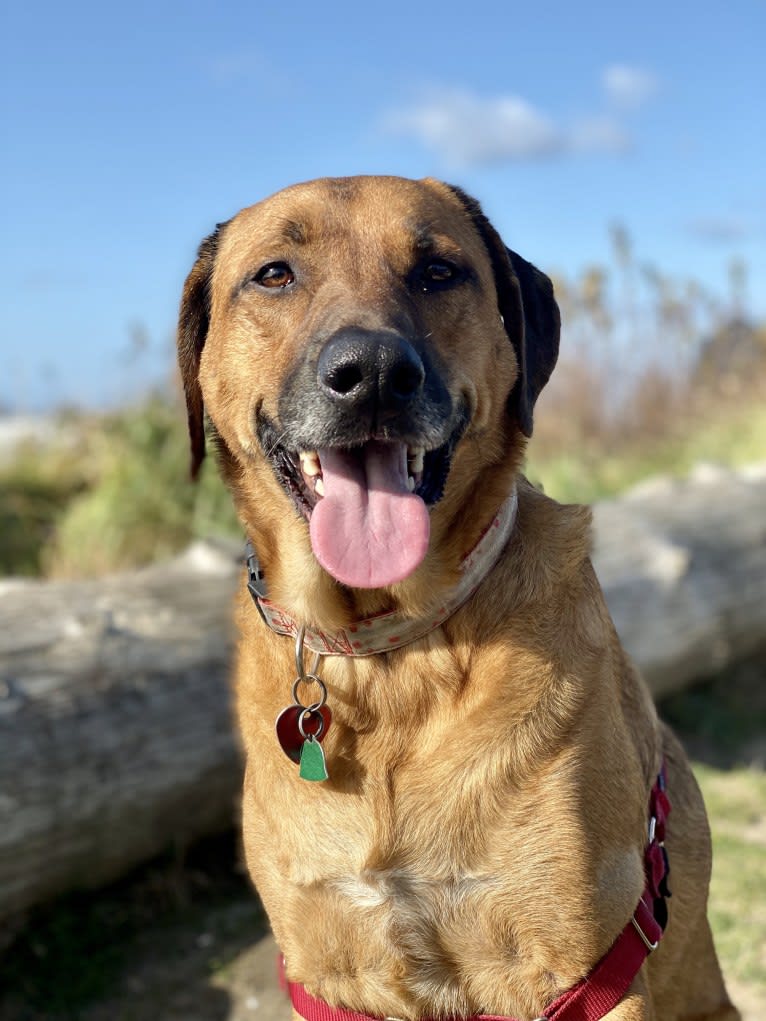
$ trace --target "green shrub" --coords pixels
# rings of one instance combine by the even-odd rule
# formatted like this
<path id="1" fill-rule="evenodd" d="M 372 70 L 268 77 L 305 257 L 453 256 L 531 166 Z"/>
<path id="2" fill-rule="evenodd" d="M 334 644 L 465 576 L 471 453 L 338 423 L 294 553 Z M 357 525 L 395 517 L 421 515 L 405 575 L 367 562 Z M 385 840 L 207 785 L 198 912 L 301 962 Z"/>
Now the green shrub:
<path id="1" fill-rule="evenodd" d="M 195 537 L 219 533 L 241 535 L 229 498 L 212 463 L 206 464 L 199 483 L 189 481 L 189 457 L 184 413 L 175 403 L 154 395 L 143 404 L 97 420 L 89 427 L 86 442 L 94 476 L 92 484 L 69 502 L 58 521 L 44 564 L 49 574 L 61 576 L 93 575 L 144 564 L 176 553 Z"/>
<path id="2" fill-rule="evenodd" d="M 0 575 L 40 575 L 49 552 L 57 524 L 63 511 L 86 488 L 86 480 L 75 457 L 68 451 L 41 451 L 37 445 L 25 444 L 17 453 L 12 461 L 0 467 Z"/>
<path id="3" fill-rule="evenodd" d="M 547 494 L 562 502 L 590 502 L 614 496 L 651 475 L 666 474 L 683 477 L 697 464 L 704 461 L 736 467 L 766 459 L 766 408 L 760 398 L 752 398 L 737 406 L 729 406 L 708 417 L 693 415 L 684 418 L 678 429 L 661 436 L 627 436 L 616 442 L 612 436 L 595 436 L 587 442 L 576 436 L 567 444 L 563 427 L 559 454 L 549 442 L 541 451 L 532 440 L 527 470 L 530 479 L 541 485 Z"/>

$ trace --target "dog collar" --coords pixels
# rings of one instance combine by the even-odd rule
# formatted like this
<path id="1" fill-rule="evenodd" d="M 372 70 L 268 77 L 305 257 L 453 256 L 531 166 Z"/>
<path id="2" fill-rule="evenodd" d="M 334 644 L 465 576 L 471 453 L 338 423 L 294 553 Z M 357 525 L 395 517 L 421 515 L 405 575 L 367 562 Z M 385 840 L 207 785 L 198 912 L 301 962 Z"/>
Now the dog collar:
<path id="1" fill-rule="evenodd" d="M 305 627 L 304 645 L 314 652 L 323 655 L 367 656 L 387 652 L 414 642 L 439 626 L 470 598 L 495 565 L 509 538 L 515 522 L 518 502 L 516 486 L 501 507 L 472 550 L 463 557 L 460 564 L 461 576 L 458 583 L 429 617 L 412 618 L 396 611 L 384 612 L 333 632 Z M 264 576 L 253 547 L 249 541 L 247 547 L 248 588 L 265 623 L 278 634 L 297 638 L 302 626 L 286 611 L 268 599 Z"/>
<path id="2" fill-rule="evenodd" d="M 649 809 L 648 841 L 644 853 L 645 889 L 632 916 L 611 947 L 585 978 L 555 999 L 535 1021 L 599 1021 L 612 1011 L 622 999 L 649 954 L 657 948 L 667 922 L 666 898 L 670 896 L 667 881 L 669 866 L 664 844 L 667 817 L 670 811 L 670 802 L 666 793 L 666 770 L 664 762 L 650 794 Z M 286 978 L 284 960 L 280 958 L 280 979 L 297 1015 L 305 1021 L 397 1021 L 395 1017 L 377 1018 L 360 1012 L 332 1006 L 310 995 L 305 987 Z M 492 1014 L 482 1014 L 449 1021 L 515 1021 L 509 1017 Z"/>

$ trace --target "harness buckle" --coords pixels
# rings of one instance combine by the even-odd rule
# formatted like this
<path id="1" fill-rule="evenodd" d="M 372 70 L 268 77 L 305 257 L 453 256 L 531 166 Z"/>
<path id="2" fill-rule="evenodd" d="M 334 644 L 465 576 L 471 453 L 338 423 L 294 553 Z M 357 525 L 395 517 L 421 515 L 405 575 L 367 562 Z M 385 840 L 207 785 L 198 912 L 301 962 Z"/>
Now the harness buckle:
<path id="1" fill-rule="evenodd" d="M 251 541 L 247 540 L 245 545 L 246 565 L 248 577 L 247 587 L 262 620 L 267 627 L 271 627 L 260 601 L 267 599 L 268 595 L 265 577 L 256 553 L 255 548 Z"/>
<path id="2" fill-rule="evenodd" d="M 246 564 L 248 576 L 248 588 L 253 599 L 257 602 L 258 598 L 267 598 L 267 591 L 265 577 L 252 542 L 247 540 L 245 547 Z"/>
<path id="3" fill-rule="evenodd" d="M 650 953 L 654 951 L 659 946 L 659 941 L 653 942 L 648 938 L 642 929 L 634 914 L 631 918 L 631 923 L 649 952 Z"/>

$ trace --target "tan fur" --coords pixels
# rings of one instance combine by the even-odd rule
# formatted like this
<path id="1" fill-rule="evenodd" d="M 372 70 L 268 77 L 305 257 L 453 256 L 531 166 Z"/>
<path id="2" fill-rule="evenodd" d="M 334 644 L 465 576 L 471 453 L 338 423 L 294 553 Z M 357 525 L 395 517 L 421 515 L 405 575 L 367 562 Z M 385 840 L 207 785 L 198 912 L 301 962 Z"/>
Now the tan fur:
<path id="1" fill-rule="evenodd" d="M 238 214 L 203 252 L 186 286 L 179 340 L 193 435 L 204 403 L 218 437 L 220 460 L 246 530 L 258 549 L 273 599 L 305 623 L 329 629 L 386 607 L 422 615 L 457 578 L 458 566 L 518 477 L 519 517 L 502 559 L 469 602 L 439 628 L 406 648 L 367 658 L 326 657 L 320 662 L 334 719 L 324 745 L 332 778 L 326 783 L 303 782 L 274 739 L 274 718 L 289 702 L 294 671 L 294 643 L 266 629 L 244 589 L 239 601 L 238 714 L 247 761 L 244 795 L 244 840 L 248 865 L 287 961 L 288 975 L 318 997 L 374 1015 L 408 1019 L 489 1012 L 530 1019 L 591 969 L 628 921 L 642 892 L 648 794 L 664 755 L 672 808 L 668 839 L 673 894 L 667 934 L 610 1020 L 734 1019 L 715 956 L 705 915 L 711 847 L 701 797 L 679 744 L 658 721 L 649 694 L 619 644 L 588 556 L 590 518 L 585 508 L 556 505 L 517 476 L 526 441 L 507 402 L 523 371 L 507 333 L 524 329 L 515 278 L 500 322 L 496 275 L 485 242 L 461 197 L 439 182 L 364 177 L 296 186 Z M 386 591 L 351 591 L 337 584 L 313 559 L 305 522 L 297 516 L 256 441 L 252 419 L 259 406 L 275 417 L 283 383 L 316 333 L 348 324 L 390 327 L 402 307 L 413 307 L 436 353 L 451 367 L 450 391 L 466 396 L 472 419 L 454 458 L 444 497 L 432 510 L 432 537 L 426 560 L 410 578 Z M 421 299 L 404 291 L 413 223 L 424 223 L 474 266 L 481 286 Z M 309 269 L 309 284 L 287 302 L 237 289 L 240 281 L 264 263 L 296 254 Z M 194 349 L 203 281 L 210 311 L 202 350 Z"/>

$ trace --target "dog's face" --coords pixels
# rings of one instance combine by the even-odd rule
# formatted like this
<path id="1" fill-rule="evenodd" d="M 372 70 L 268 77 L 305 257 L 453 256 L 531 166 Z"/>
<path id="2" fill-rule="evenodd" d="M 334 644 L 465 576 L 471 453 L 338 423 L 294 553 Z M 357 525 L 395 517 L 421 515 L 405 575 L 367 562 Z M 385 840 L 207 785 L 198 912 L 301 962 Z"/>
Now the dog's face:
<path id="1" fill-rule="evenodd" d="M 558 314 L 548 279 L 505 247 L 474 201 L 440 182 L 368 177 L 322 180 L 292 187 L 238 214 L 204 242 L 185 287 L 179 329 L 179 356 L 186 391 L 195 472 L 204 453 L 203 406 L 218 436 L 226 473 L 242 499 L 260 502 L 260 513 L 290 516 L 321 567 L 336 580 L 353 589 L 386 588 L 412 575 L 429 550 L 432 510 L 441 501 L 464 505 L 486 468 L 503 460 L 509 447 L 531 432 L 532 407 L 554 364 L 558 346 Z"/>

